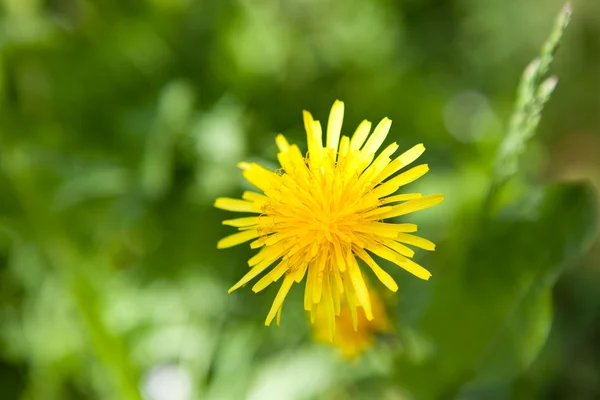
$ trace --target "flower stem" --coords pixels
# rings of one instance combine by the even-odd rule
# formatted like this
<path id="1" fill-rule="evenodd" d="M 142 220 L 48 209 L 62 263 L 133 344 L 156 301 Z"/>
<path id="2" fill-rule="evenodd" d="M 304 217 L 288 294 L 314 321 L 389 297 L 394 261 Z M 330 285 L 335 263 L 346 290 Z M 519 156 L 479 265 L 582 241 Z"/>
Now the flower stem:
<path id="1" fill-rule="evenodd" d="M 556 19 L 552 32 L 543 46 L 539 57 L 533 60 L 524 71 L 518 88 L 515 108 L 511 117 L 508 132 L 501 143 L 497 152 L 492 179 L 484 204 L 484 214 L 489 213 L 498 194 L 506 183 L 518 170 L 518 159 L 525 149 L 527 142 L 534 134 L 539 124 L 544 106 L 550 98 L 559 80 L 554 76 L 546 77 L 565 30 L 570 20 L 572 8 L 570 3 L 566 3 L 561 10 Z"/>

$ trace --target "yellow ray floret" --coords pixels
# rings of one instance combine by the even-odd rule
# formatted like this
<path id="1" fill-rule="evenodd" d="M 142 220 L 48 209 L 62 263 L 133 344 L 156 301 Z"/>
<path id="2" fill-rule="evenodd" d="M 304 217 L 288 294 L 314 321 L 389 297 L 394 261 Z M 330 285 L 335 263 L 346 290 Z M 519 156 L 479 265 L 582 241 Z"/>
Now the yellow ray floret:
<path id="1" fill-rule="evenodd" d="M 348 307 L 344 303 L 333 321 L 335 322 L 335 338 L 331 340 L 332 328 L 332 322 L 328 317 L 328 307 L 321 305 L 316 305 L 316 317 L 312 328 L 313 337 L 318 341 L 326 343 L 332 343 L 334 347 L 338 348 L 343 356 L 349 359 L 355 360 L 374 343 L 376 339 L 376 335 L 385 334 L 393 330 L 385 305 L 377 290 L 368 284 L 369 293 L 373 316 L 373 320 L 368 320 L 362 310 Z"/>
<path id="2" fill-rule="evenodd" d="M 335 101 L 328 120 L 324 147 L 322 126 L 305 110 L 303 115 L 308 145 L 308 156 L 304 157 L 298 146 L 290 144 L 283 135 L 277 135 L 278 159 L 282 168 L 278 174 L 257 164 L 244 162 L 238 164 L 245 178 L 262 193 L 244 192 L 242 199 L 218 198 L 214 206 L 229 211 L 249 213 L 256 215 L 226 220 L 222 224 L 238 228 L 238 232 L 219 241 L 217 248 L 224 248 L 247 242 L 254 249 L 261 249 L 249 261 L 250 270 L 229 292 L 238 289 L 265 272 L 252 288 L 257 293 L 283 277 L 283 283 L 267 316 L 266 326 L 276 319 L 278 325 L 284 301 L 293 284 L 306 279 L 304 306 L 314 321 L 314 313 L 317 308 L 326 314 L 330 339 L 334 338 L 336 317 L 346 307 L 355 320 L 359 306 L 368 320 L 374 319 L 368 288 L 357 258 L 390 290 L 397 291 L 398 287 L 392 276 L 379 265 L 372 255 L 388 260 L 421 279 L 428 280 L 432 274 L 411 259 L 415 252 L 406 245 L 432 251 L 436 246 L 428 240 L 412 234 L 418 230 L 415 224 L 384 221 L 431 207 L 443 201 L 443 194 L 423 195 L 419 193 L 396 193 L 399 189 L 424 175 L 430 168 L 424 163 L 401 172 L 424 152 L 425 148 L 421 143 L 391 159 L 399 147 L 395 142 L 376 155 L 391 129 L 391 120 L 384 118 L 370 135 L 371 123 L 363 120 L 351 137 L 342 135 L 344 103 Z"/>

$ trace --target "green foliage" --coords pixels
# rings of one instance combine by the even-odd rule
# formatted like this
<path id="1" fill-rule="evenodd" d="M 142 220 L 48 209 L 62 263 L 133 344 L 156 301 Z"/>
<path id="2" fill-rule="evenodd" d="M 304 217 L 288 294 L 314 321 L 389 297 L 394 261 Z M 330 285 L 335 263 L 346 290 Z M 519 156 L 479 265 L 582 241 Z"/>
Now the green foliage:
<path id="1" fill-rule="evenodd" d="M 419 326 L 420 333 L 432 349 L 427 360 L 416 366 L 408 359 L 400 358 L 398 377 L 421 398 L 438 398 L 482 385 L 489 385 L 512 378 L 527 368 L 536 357 L 546 341 L 552 318 L 550 290 L 560 273 L 588 248 L 595 234 L 596 200 L 594 189 L 587 184 L 559 184 L 545 189 L 532 205 L 531 198 L 519 203 L 482 225 L 473 225 L 475 238 L 468 252 L 456 254 L 448 263 L 453 266 L 440 274 L 428 309 L 422 317 Z M 434 381 L 436 385 L 425 385 L 423 381 Z"/>
<path id="2" fill-rule="evenodd" d="M 582 160 L 597 134 L 599 101 L 593 89 L 600 64 L 600 9 L 596 0 L 579 1 L 577 19 L 562 38 L 572 11 L 565 5 L 539 57 L 525 70 L 513 105 L 514 81 L 546 35 L 556 5 L 538 1 L 456 0 L 446 2 L 294 0 L 284 2 L 164 0 L 90 2 L 4 0 L 0 18 L 0 394 L 9 399 L 159 399 L 157 385 L 168 382 L 171 399 L 177 400 L 176 389 L 192 399 L 425 398 L 545 398 L 575 393 L 600 396 L 598 383 L 573 384 L 571 370 L 584 371 L 580 376 L 598 376 L 600 363 L 572 357 L 572 349 L 596 345 L 598 295 L 597 252 L 587 252 L 596 232 L 597 204 L 593 182 L 549 183 L 563 178 L 554 168 L 575 174 L 568 150 L 555 143 L 575 131 L 592 131 L 572 152 Z M 332 349 L 312 342 L 299 291 L 290 293 L 279 328 L 262 326 L 276 287 L 256 295 L 247 289 L 228 296 L 226 291 L 244 272 L 252 252 L 245 246 L 218 252 L 215 243 L 230 231 L 219 222 L 229 215 L 211 207 L 216 196 L 238 195 L 245 187 L 235 163 L 248 159 L 276 169 L 275 132 L 282 132 L 305 151 L 301 109 L 311 110 L 322 122 L 336 97 L 346 102 L 345 134 L 350 134 L 361 119 L 392 118 L 391 139 L 404 148 L 423 142 L 431 172 L 408 189 L 419 193 L 445 193 L 446 201 L 436 209 L 408 217 L 403 222 L 419 222 L 419 232 L 439 244 L 434 254 L 418 253 L 418 261 L 434 273 L 430 282 L 420 281 L 391 265 L 385 266 L 399 283 L 398 294 L 384 296 L 397 331 L 375 340 L 374 347 L 355 363 L 340 359 Z M 548 71 L 561 39 L 566 41 L 554 66 L 563 83 L 550 103 L 558 79 Z M 597 178 L 600 160 L 588 155 L 587 178 Z M 504 136 L 501 119 L 513 112 Z M 572 301 L 585 286 L 585 300 Z"/>
<path id="3" fill-rule="evenodd" d="M 559 79 L 555 76 L 547 77 L 550 66 L 565 30 L 570 22 L 572 10 L 571 4 L 567 3 L 557 17 L 553 30 L 542 48 L 540 56 L 532 61 L 524 71 L 517 92 L 517 98 L 514 111 L 511 118 L 507 134 L 501 143 L 495 162 L 494 176 L 490 193 L 491 197 L 518 169 L 518 159 L 522 154 L 528 141 L 534 134 L 539 124 L 544 106 L 556 87 Z"/>
<path id="4" fill-rule="evenodd" d="M 489 208 L 508 179 L 518 171 L 518 159 L 539 124 L 544 105 L 549 99 L 557 83 L 556 77 L 545 78 L 558 45 L 571 16 L 571 7 L 568 3 L 558 16 L 554 29 L 542 49 L 541 56 L 526 68 L 519 87 L 517 101 L 508 132 L 499 149 L 489 191 L 484 204 L 484 213 L 480 215 L 469 211 L 460 217 L 462 223 L 470 220 L 470 227 L 463 229 L 467 238 L 465 251 L 457 251 L 446 260 L 452 267 L 442 272 L 436 288 L 432 290 L 428 308 L 421 316 L 417 326 L 429 352 L 416 367 L 412 356 L 399 357 L 398 376 L 416 398 L 435 398 L 480 396 L 488 390 L 491 394 L 526 370 L 544 347 L 552 325 L 552 306 L 551 289 L 561 272 L 589 249 L 596 232 L 596 198 L 594 189 L 589 183 L 556 184 L 539 190 L 527 189 L 520 201 L 507 205 L 491 217 Z"/>
<path id="5" fill-rule="evenodd" d="M 536 59 L 527 67 L 523 75 L 519 90 L 516 109 L 511 120 L 509 132 L 502 144 L 496 166 L 496 173 L 501 181 L 505 180 L 518 171 L 517 161 L 519 155 L 523 153 L 527 140 L 533 136 L 541 118 L 541 113 L 545 104 L 549 99 L 558 82 L 557 77 L 549 77 L 542 83 L 538 83 L 542 65 L 540 60 Z"/>

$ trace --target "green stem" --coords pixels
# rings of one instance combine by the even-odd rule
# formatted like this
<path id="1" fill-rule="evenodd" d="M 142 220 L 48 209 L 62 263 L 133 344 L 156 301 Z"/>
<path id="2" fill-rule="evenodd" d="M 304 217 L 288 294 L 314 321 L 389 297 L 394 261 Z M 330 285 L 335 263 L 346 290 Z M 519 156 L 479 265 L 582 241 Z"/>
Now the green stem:
<path id="1" fill-rule="evenodd" d="M 548 78 L 547 74 L 564 32 L 570 20 L 572 8 L 570 3 L 566 3 L 557 16 L 553 29 L 541 50 L 540 56 L 531 62 L 525 70 L 521 78 L 517 92 L 517 97 L 514 110 L 511 116 L 508 132 L 500 144 L 495 161 L 491 184 L 484 202 L 483 213 L 488 216 L 498 195 L 498 194 L 511 177 L 518 171 L 518 161 L 525 148 L 528 141 L 534 134 L 539 124 L 544 106 L 548 101 L 558 82 L 557 78 L 552 76 Z"/>

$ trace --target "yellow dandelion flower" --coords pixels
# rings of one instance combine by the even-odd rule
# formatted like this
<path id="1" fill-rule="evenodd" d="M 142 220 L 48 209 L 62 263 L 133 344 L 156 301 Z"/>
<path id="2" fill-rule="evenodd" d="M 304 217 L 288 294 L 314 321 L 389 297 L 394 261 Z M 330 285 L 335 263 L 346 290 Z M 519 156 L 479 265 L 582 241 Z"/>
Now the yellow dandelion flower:
<path id="1" fill-rule="evenodd" d="M 252 249 L 261 249 L 247 262 L 252 269 L 230 289 L 229 293 L 245 285 L 275 264 L 251 289 L 257 293 L 283 277 L 283 282 L 264 323 L 268 326 L 276 316 L 279 321 L 284 300 L 293 284 L 299 283 L 306 277 L 304 308 L 311 313 L 317 303 L 326 308 L 332 340 L 335 332 L 335 316 L 339 314 L 343 298 L 352 316 L 356 319 L 356 307 L 361 305 L 369 321 L 374 317 L 368 291 L 357 258 L 363 261 L 384 285 L 394 292 L 398 289 L 397 282 L 371 258 L 373 254 L 396 264 L 419 278 L 427 280 L 432 274 L 410 259 L 415 253 L 407 245 L 434 251 L 435 245 L 430 241 L 411 234 L 417 231 L 416 224 L 383 221 L 430 207 L 441 202 L 444 197 L 439 194 L 423 196 L 419 193 L 396 194 L 399 188 L 423 176 L 428 170 L 426 163 L 394 175 L 418 158 L 426 150 L 421 143 L 391 160 L 399 146 L 394 142 L 376 156 L 390 129 L 391 120 L 384 118 L 371 133 L 371 123 L 365 120 L 358 127 L 352 137 L 340 136 L 345 104 L 335 101 L 328 120 L 325 146 L 323 146 L 321 125 L 305 110 L 303 114 L 308 144 L 308 156 L 304 158 L 298 146 L 289 144 L 283 135 L 276 136 L 281 173 L 270 171 L 255 163 L 240 162 L 244 177 L 262 193 L 248 191 L 243 193 L 242 199 L 218 198 L 214 206 L 225 210 L 258 214 L 254 216 L 225 220 L 223 224 L 238 228 L 239 232 L 219 240 L 217 248 L 226 248 L 249 241 Z"/>
<path id="2" fill-rule="evenodd" d="M 331 343 L 329 333 L 329 320 L 323 306 L 317 306 L 316 315 L 313 326 L 313 335 L 318 342 L 330 343 L 340 351 L 343 356 L 350 359 L 356 359 L 362 355 L 365 350 L 372 346 L 376 334 L 388 333 L 392 331 L 392 326 L 390 321 L 384 304 L 378 292 L 367 284 L 373 316 L 373 320 L 368 320 L 362 308 L 358 306 L 358 312 L 356 318 L 353 318 L 348 307 L 344 307 L 340 310 L 340 314 L 335 318 L 336 328 L 335 336 L 333 342 Z"/>

